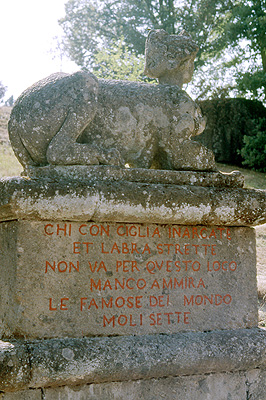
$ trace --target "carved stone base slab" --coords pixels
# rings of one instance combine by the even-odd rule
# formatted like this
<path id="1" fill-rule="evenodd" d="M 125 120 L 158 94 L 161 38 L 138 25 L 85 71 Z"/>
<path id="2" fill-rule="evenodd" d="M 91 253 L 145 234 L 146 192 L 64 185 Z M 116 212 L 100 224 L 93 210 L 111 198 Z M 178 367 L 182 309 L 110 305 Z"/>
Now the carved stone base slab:
<path id="1" fill-rule="evenodd" d="M 98 336 L 161 333 L 172 333 L 182 331 L 204 331 L 222 329 L 250 328 L 257 325 L 257 307 L 255 241 L 254 229 L 245 227 L 200 226 L 79 222 L 30 221 L 12 221 L 0 224 L 1 307 L 2 337 L 14 335 L 18 337 L 37 338 Z"/>
<path id="2" fill-rule="evenodd" d="M 33 179 L 28 177 L 0 180 L 0 221 L 19 219 L 70 221 L 79 221 L 151 223 L 191 225 L 211 225 L 248 226 L 266 223 L 266 191 L 229 187 L 206 187 L 190 185 L 144 183 L 124 180 L 118 181 L 110 179 L 98 180 L 94 178 L 82 181 L 58 176 L 58 179 Z"/>
<path id="3" fill-rule="evenodd" d="M 63 166 L 51 166 L 35 168 L 29 168 L 23 172 L 23 176 L 28 176 L 33 179 L 46 179 L 54 181 L 59 181 L 63 179 L 86 182 L 93 181 L 123 181 L 147 183 L 158 184 L 187 185 L 223 187 L 243 187 L 244 183 L 244 177 L 238 170 L 228 174 L 219 172 L 180 171 L 152 169 L 132 168 L 122 168 L 114 166 Z"/>
<path id="4" fill-rule="evenodd" d="M 9 341 L 0 341 L 0 353 L 1 361 L 0 380 L 1 400 L 40 400 L 44 398 L 56 400 L 68 399 L 76 400 L 78 396 L 93 400 L 96 398 L 102 400 L 113 399 L 116 394 L 120 398 L 130 398 L 128 390 L 135 395 L 137 393 L 140 399 L 154 400 L 161 393 L 161 398 L 169 400 L 176 398 L 176 392 L 185 400 L 197 399 L 206 400 L 206 393 L 213 399 L 225 400 L 225 395 L 236 400 L 248 398 L 242 394 L 249 394 L 257 400 L 265 400 L 266 359 L 265 355 L 266 331 L 256 328 L 230 331 L 200 332 L 188 332 L 170 335 L 120 336 L 89 338 L 71 338 L 28 341 L 23 340 Z"/>

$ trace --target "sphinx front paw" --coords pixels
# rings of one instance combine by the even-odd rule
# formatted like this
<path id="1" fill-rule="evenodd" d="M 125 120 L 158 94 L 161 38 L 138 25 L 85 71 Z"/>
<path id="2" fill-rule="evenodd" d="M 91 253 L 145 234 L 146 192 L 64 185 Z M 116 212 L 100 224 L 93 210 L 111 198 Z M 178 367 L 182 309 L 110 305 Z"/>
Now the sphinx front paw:
<path id="1" fill-rule="evenodd" d="M 101 164 L 108 165 L 121 166 L 122 168 L 125 164 L 125 162 L 122 157 L 120 153 L 117 149 L 113 148 L 112 149 L 105 151 L 99 159 L 99 163 Z"/>

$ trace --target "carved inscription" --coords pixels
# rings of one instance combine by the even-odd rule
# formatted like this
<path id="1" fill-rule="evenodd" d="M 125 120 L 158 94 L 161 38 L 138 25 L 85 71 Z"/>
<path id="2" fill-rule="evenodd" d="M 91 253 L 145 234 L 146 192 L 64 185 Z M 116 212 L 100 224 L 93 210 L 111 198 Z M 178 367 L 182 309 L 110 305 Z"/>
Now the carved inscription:
<path id="1" fill-rule="evenodd" d="M 42 275 L 48 289 L 45 312 L 51 318 L 64 318 L 67 313 L 69 322 L 74 314 L 82 335 L 93 334 L 117 334 L 160 332 L 169 332 L 203 329 L 210 329 L 210 321 L 219 318 L 229 319 L 232 310 L 237 304 L 237 294 L 234 287 L 243 267 L 239 252 L 231 251 L 233 238 L 232 228 L 226 227 L 181 226 L 95 223 L 62 223 L 47 222 L 42 225 L 43 234 L 50 250 L 42 264 Z M 51 288 L 57 286 L 56 290 L 49 289 L 49 282 L 52 282 Z"/>

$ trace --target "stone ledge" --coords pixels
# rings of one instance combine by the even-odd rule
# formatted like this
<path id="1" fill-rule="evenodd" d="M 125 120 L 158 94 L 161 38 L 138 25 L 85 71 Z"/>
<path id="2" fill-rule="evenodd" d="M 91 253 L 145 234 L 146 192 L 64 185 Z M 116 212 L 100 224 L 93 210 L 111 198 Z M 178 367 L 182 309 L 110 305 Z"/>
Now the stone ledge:
<path id="1" fill-rule="evenodd" d="M 42 389 L 32 389 L 15 392 L 10 392 L 2 395 L 1 400 L 85 400 L 137 400 L 153 400 L 157 399 L 170 400 L 176 399 L 189 400 L 214 400 L 245 400 L 265 400 L 265 393 L 266 371 L 257 369 L 246 371 L 239 371 L 228 373 L 227 372 L 211 374 L 160 378 L 158 379 L 145 379 L 132 381 L 114 382 L 108 382 L 92 384 L 87 384 L 75 386 L 50 387 Z"/>
<path id="2" fill-rule="evenodd" d="M 238 171 L 234 171 L 230 173 L 222 173 L 219 171 L 212 172 L 160 170 L 156 169 L 130 168 L 122 168 L 114 166 L 103 165 L 89 166 L 82 166 L 78 165 L 72 166 L 54 166 L 51 165 L 43 167 L 28 168 L 22 175 L 34 179 L 44 179 L 52 181 L 61 181 L 63 180 L 84 182 L 93 181 L 123 181 L 153 184 L 189 185 L 208 187 L 244 187 L 244 176 Z"/>
<path id="3" fill-rule="evenodd" d="M 89 183 L 63 180 L 54 182 L 43 180 L 38 181 L 28 178 L 13 178 L 0 181 L 0 222 L 15 219 L 67 221 L 91 221 L 149 223 L 191 225 L 216 225 L 239 226 L 251 226 L 266 223 L 266 191 L 256 190 L 237 188 L 224 188 L 154 184 L 150 184 L 122 181 L 94 181 Z"/>
<path id="4" fill-rule="evenodd" d="M 1 370 L 0 385 L 0 391 L 6 392 L 30 388 L 51 387 L 80 384 L 148 379 L 172 376 L 193 375 L 224 372 L 247 371 L 255 368 L 266 369 L 266 331 L 256 328 L 231 331 L 217 331 L 202 333 L 181 333 L 170 335 L 158 335 L 90 338 L 76 339 L 59 339 L 28 341 L 0 341 Z"/>

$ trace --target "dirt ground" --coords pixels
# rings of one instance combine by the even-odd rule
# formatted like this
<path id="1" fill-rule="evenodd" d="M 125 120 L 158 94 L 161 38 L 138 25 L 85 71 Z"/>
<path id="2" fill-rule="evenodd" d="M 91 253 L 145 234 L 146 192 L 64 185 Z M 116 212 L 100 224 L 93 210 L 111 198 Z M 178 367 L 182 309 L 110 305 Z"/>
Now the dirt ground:
<path id="1" fill-rule="evenodd" d="M 2 106 L 1 108 L 0 106 L 0 144 L 3 144 L 8 143 L 7 124 L 10 114 L 11 110 L 11 107 Z"/>

